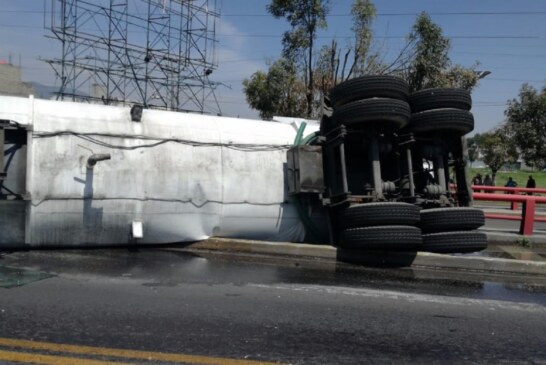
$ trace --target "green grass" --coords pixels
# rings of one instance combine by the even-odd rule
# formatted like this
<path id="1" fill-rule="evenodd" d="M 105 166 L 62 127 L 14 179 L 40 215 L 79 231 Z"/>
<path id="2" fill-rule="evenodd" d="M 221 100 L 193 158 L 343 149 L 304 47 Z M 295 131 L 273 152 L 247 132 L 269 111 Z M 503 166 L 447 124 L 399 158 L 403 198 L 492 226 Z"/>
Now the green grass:
<path id="1" fill-rule="evenodd" d="M 520 246 L 524 247 L 525 248 L 531 248 L 533 247 L 533 243 L 531 239 L 528 237 L 524 236 L 519 238 L 518 238 L 515 243 Z"/>
<path id="2" fill-rule="evenodd" d="M 532 175 L 536 182 L 536 188 L 546 188 L 546 172 L 540 172 L 536 171 L 532 172 L 528 171 L 498 171 L 496 178 L 496 186 L 504 186 L 508 180 L 508 177 L 512 177 L 518 184 L 518 187 L 525 187 L 529 176 Z M 484 179 L 486 174 L 491 175 L 491 170 L 487 168 L 470 168 L 470 177 L 473 178 L 479 172 L 482 176 L 482 180 Z"/>

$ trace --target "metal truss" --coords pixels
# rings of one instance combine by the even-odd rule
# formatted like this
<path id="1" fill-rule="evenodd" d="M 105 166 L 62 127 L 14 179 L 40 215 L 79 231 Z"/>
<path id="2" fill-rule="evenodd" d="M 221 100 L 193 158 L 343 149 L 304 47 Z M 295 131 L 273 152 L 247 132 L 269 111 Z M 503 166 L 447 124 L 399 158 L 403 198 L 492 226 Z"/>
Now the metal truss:
<path id="1" fill-rule="evenodd" d="M 48 37 L 59 40 L 61 44 L 61 58 L 47 60 L 61 82 L 57 98 L 63 100 L 101 102 L 105 104 L 142 104 L 146 107 L 182 111 L 221 114 L 214 92 L 219 84 L 209 81 L 209 75 L 218 67 L 215 58 L 215 27 L 218 16 L 216 0 L 51 0 L 51 33 Z"/>

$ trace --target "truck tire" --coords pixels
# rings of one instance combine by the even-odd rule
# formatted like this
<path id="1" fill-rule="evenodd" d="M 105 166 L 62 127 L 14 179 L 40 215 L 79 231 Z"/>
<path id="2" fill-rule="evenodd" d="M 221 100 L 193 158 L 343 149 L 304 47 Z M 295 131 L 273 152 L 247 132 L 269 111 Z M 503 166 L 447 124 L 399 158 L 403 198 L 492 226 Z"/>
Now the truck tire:
<path id="1" fill-rule="evenodd" d="M 433 109 L 448 108 L 452 108 L 466 110 L 471 110 L 472 102 L 470 92 L 464 89 L 444 88 L 436 88 L 434 89 L 427 89 L 418 91 L 410 95 L 409 102 L 411 107 L 412 113 L 416 113 Z"/>
<path id="2" fill-rule="evenodd" d="M 336 108 L 353 101 L 370 98 L 377 97 L 396 99 L 406 101 L 408 100 L 409 92 L 409 87 L 405 80 L 392 76 L 363 76 L 348 80 L 334 87 L 330 93 L 330 98 L 332 105 Z"/>
<path id="3" fill-rule="evenodd" d="M 377 131 L 395 131 L 407 125 L 411 116 L 409 105 L 407 102 L 399 100 L 383 98 L 367 99 L 359 100 L 346 104 L 335 110 L 332 117 L 337 125 L 343 124 L 350 127 L 362 127 L 375 129 Z"/>
<path id="4" fill-rule="evenodd" d="M 449 132 L 461 136 L 471 132 L 474 128 L 474 118 L 471 112 L 465 110 L 455 109 L 436 109 L 413 114 L 410 122 L 408 126 L 409 131 L 418 133 L 439 132 Z"/>
<path id="5" fill-rule="evenodd" d="M 364 227 L 347 229 L 341 232 L 340 241 L 340 246 L 345 248 L 382 251 L 385 250 L 414 251 L 420 248 L 422 241 L 421 229 L 410 226 L 375 226 L 373 227 Z"/>
<path id="6" fill-rule="evenodd" d="M 342 210 L 338 212 L 338 219 L 340 227 L 346 228 L 391 225 L 401 225 L 414 226 L 419 222 L 420 216 L 418 206 L 411 204 L 399 202 L 381 202 L 377 203 L 370 203 L 354 205 Z"/>
<path id="7" fill-rule="evenodd" d="M 441 208 L 422 210 L 420 214 L 420 227 L 424 233 L 429 233 L 451 231 L 461 231 L 477 229 L 485 224 L 484 212 L 480 209 L 464 207 L 459 207 L 455 208 Z"/>
<path id="8" fill-rule="evenodd" d="M 423 242 L 422 249 L 423 251 L 439 253 L 467 253 L 480 251 L 487 248 L 487 237 L 485 233 L 477 231 L 456 231 L 452 232 L 446 232 L 426 234 L 423 235 Z"/>

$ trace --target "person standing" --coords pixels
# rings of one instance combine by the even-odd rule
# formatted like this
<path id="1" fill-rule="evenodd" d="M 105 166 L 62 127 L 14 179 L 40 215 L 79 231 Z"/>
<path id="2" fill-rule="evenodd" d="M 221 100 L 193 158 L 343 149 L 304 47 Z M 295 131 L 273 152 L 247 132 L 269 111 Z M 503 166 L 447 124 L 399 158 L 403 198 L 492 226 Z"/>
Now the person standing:
<path id="1" fill-rule="evenodd" d="M 486 186 L 494 186 L 493 181 L 493 180 L 488 173 L 485 177 L 483 183 Z M 487 190 L 484 192 L 488 193 L 492 193 L 494 191 L 489 191 Z"/>
<path id="2" fill-rule="evenodd" d="M 482 178 L 481 174 L 478 173 L 472 180 L 472 185 L 482 185 Z M 477 192 L 482 192 L 479 190 L 474 190 Z"/>
<path id="3" fill-rule="evenodd" d="M 532 189 L 536 188 L 536 183 L 532 176 L 530 175 L 527 182 L 526 187 L 527 188 L 532 188 Z M 532 195 L 533 194 L 532 192 L 528 192 L 528 195 Z"/>
<path id="4" fill-rule="evenodd" d="M 508 187 L 513 188 L 517 187 L 517 182 L 516 182 L 511 178 L 513 177 L 509 177 L 507 183 L 506 182 L 505 187 Z M 508 194 L 514 194 L 514 192 L 513 191 L 509 191 Z"/>
<path id="5" fill-rule="evenodd" d="M 513 177 L 509 177 L 507 183 L 506 182 L 505 187 L 517 187 L 517 182 L 516 182 L 511 178 Z"/>

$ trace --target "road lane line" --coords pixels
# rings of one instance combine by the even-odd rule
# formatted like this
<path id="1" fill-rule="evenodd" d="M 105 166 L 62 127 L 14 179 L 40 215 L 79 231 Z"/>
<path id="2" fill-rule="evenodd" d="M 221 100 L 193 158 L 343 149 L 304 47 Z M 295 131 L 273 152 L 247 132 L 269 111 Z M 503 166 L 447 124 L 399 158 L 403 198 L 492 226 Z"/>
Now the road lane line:
<path id="1" fill-rule="evenodd" d="M 104 361 L 70 357 L 49 355 L 37 354 L 20 352 L 6 351 L 0 350 L 0 360 L 3 361 L 27 363 L 45 365 L 71 365 L 75 364 L 82 365 L 131 365 L 128 363 Z"/>
<path id="2" fill-rule="evenodd" d="M 4 338 L 0 338 L 0 344 L 1 346 L 39 350 L 51 351 L 76 354 L 81 354 L 95 356 L 105 356 L 132 359 L 143 359 L 153 361 L 167 361 L 177 363 L 189 363 L 199 365 L 270 365 L 278 363 L 250 360 L 243 360 L 193 355 L 170 353 L 109 348 L 63 344 L 44 342 Z"/>
<path id="3" fill-rule="evenodd" d="M 309 293 L 313 293 L 321 295 L 341 295 L 353 297 L 372 298 L 394 300 L 398 301 L 402 300 L 412 303 L 418 302 L 433 303 L 452 306 L 465 306 L 478 305 L 490 308 L 492 310 L 500 309 L 505 310 L 515 310 L 541 314 L 546 313 L 546 307 L 542 304 L 530 302 L 516 302 L 493 299 L 465 297 L 455 297 L 438 294 L 429 294 L 413 293 L 398 291 L 348 287 L 305 284 L 246 284 L 247 287 Z"/>

